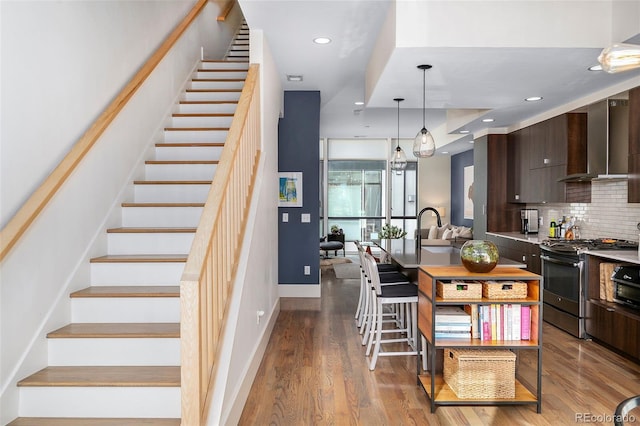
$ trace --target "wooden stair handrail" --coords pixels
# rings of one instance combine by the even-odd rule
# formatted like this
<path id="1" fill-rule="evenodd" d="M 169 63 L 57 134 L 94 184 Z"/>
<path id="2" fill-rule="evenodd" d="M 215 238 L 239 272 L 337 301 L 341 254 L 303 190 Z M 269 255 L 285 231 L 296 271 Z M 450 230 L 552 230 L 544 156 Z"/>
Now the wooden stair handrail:
<path id="1" fill-rule="evenodd" d="M 217 22 L 222 22 L 226 20 L 227 17 L 233 8 L 236 4 L 236 0 L 228 0 L 226 4 L 219 14 L 217 18 Z"/>
<path id="2" fill-rule="evenodd" d="M 197 17 L 207 4 L 209 0 L 199 0 L 184 18 L 174 29 L 133 77 L 80 138 L 62 160 L 21 207 L 0 232 L 0 262 L 6 256 L 70 175 L 81 161 L 94 145 L 105 130 L 113 121 L 140 87 L 185 31 Z"/>
<path id="3" fill-rule="evenodd" d="M 181 310 L 181 405 L 182 425 L 191 426 L 207 424 L 207 408 L 212 397 L 212 387 L 215 382 L 219 357 L 220 344 L 224 338 L 224 332 L 244 236 L 261 152 L 259 66 L 253 63 L 249 69 L 244 87 L 221 156 L 181 279 L 180 288 Z"/>

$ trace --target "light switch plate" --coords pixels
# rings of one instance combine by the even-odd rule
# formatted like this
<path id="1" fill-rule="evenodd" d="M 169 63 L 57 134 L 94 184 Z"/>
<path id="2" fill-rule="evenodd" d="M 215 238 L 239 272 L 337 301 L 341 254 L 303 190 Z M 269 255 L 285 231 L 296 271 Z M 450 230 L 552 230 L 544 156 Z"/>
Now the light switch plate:
<path id="1" fill-rule="evenodd" d="M 282 213 L 282 222 L 287 222 L 289 221 L 289 217 L 288 213 Z"/>
<path id="2" fill-rule="evenodd" d="M 301 214 L 301 222 L 304 223 L 310 223 L 310 214 L 303 214 L 305 213 Z"/>

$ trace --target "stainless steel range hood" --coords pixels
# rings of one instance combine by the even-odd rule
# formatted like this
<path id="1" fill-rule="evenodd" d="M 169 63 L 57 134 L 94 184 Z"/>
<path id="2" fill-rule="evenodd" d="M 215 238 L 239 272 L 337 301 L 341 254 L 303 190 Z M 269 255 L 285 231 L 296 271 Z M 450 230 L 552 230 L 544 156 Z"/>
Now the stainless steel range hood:
<path id="1" fill-rule="evenodd" d="M 573 174 L 558 180 L 562 182 L 571 182 L 590 181 L 596 179 L 626 179 L 628 170 L 628 129 L 629 125 L 628 100 L 615 97 L 587 106 L 587 173 Z"/>

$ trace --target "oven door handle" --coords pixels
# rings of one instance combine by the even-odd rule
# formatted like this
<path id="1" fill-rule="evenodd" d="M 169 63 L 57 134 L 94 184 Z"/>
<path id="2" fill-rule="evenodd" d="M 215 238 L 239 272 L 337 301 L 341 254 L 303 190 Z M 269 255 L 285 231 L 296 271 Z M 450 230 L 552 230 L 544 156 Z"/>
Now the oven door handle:
<path id="1" fill-rule="evenodd" d="M 566 262 L 554 259 L 546 255 L 541 255 L 540 257 L 542 260 L 557 264 L 568 266 L 576 267 L 576 268 L 580 266 L 580 262 Z"/>

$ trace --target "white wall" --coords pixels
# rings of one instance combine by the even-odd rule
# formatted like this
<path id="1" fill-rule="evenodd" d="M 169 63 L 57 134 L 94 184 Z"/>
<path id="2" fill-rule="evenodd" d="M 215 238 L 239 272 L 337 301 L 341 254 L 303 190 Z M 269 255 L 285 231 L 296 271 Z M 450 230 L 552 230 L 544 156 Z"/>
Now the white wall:
<path id="1" fill-rule="evenodd" d="M 417 211 L 429 206 L 434 207 L 444 206 L 446 209 L 445 216 L 441 218 L 443 225 L 450 222 L 450 214 L 451 208 L 450 204 L 451 192 L 451 163 L 450 156 L 435 156 L 430 158 L 419 159 L 418 168 L 418 204 Z M 425 213 L 422 218 L 421 227 L 424 229 L 436 224 L 436 217 L 429 213 Z"/>
<path id="2" fill-rule="evenodd" d="M 219 6 L 210 3 L 139 90 L 0 266 L 0 423 L 4 424 L 17 415 L 18 399 L 16 381 L 46 365 L 47 354 L 45 334 L 69 321 L 69 292 L 89 285 L 89 258 L 105 252 L 104 228 L 119 225 L 120 217 L 109 212 L 129 196 L 131 179 L 139 177 L 146 150 L 157 140 L 178 96 L 200 57 L 201 45 L 208 53 L 225 51 L 233 32 L 215 20 Z M 194 0 L 155 1 L 120 0 L 116 1 L 0 2 L 1 26 L 2 101 L 0 153 L 0 212 L 4 224 L 155 49 L 192 7 Z"/>

